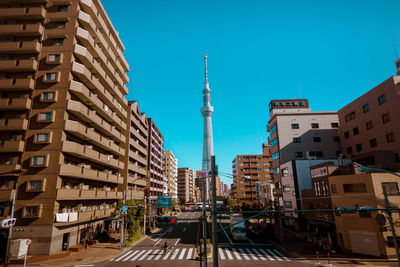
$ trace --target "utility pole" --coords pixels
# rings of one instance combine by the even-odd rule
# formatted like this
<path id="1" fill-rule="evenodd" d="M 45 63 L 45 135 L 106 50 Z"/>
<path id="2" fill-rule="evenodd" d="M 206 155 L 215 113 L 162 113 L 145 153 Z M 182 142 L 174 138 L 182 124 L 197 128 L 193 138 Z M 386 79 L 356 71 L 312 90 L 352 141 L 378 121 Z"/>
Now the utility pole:
<path id="1" fill-rule="evenodd" d="M 123 248 L 124 238 L 124 216 L 123 212 L 121 212 L 120 229 L 120 250 L 124 249 Z M 125 190 L 123 193 L 123 205 L 125 205 Z"/>
<path id="2" fill-rule="evenodd" d="M 12 238 L 12 233 L 13 225 L 11 224 L 9 228 L 9 232 L 7 241 L 7 245 L 5 258 L 4 267 L 8 267 L 9 258 L 11 242 Z M 14 209 L 15 205 L 16 193 L 18 189 L 18 185 L 16 181 L 15 186 L 15 191 L 13 191 L 12 198 L 11 216 L 11 218 L 14 218 Z"/>
<path id="3" fill-rule="evenodd" d="M 146 196 L 144 196 L 145 207 L 146 207 L 144 210 L 144 216 L 143 229 L 144 227 L 143 231 L 143 235 L 147 234 L 146 233 L 146 215 L 147 205 Z"/>
<path id="4" fill-rule="evenodd" d="M 206 188 L 205 179 L 202 184 L 203 202 L 203 235 L 204 253 L 204 257 L 205 265 L 203 266 L 207 267 L 207 222 L 206 203 L 206 197 L 205 192 L 206 194 Z"/>
<path id="5" fill-rule="evenodd" d="M 395 228 L 392 217 L 392 212 L 390 208 L 388 199 L 387 190 L 385 185 L 382 185 L 383 192 L 384 196 L 384 200 L 386 211 L 390 225 L 393 237 L 394 244 L 396 252 L 396 254 L 399 265 L 400 267 L 400 258 L 398 242 L 398 238 L 396 234 Z"/>
<path id="6" fill-rule="evenodd" d="M 211 156 L 211 163 L 212 193 L 212 232 L 213 252 L 213 267 L 218 267 L 218 253 L 217 232 L 217 223 L 216 202 L 216 179 L 215 156 Z"/>

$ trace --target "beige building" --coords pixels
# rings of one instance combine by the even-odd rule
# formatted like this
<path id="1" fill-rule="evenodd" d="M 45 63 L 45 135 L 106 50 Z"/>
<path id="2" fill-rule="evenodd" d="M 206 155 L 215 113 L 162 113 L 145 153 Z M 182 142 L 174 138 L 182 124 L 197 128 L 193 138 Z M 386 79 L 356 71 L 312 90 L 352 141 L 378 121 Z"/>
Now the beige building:
<path id="1" fill-rule="evenodd" d="M 175 199 L 177 199 L 177 177 L 178 173 L 177 160 L 172 152 L 168 150 L 167 150 L 165 151 L 164 152 L 164 176 L 166 177 L 167 183 L 167 194 Z"/>
<path id="2" fill-rule="evenodd" d="M 154 205 L 159 195 L 163 195 L 164 179 L 163 159 L 164 157 L 164 138 L 160 131 L 156 125 L 153 119 L 147 117 L 148 125 L 148 159 L 147 163 L 149 175 L 150 176 L 149 183 L 149 196 Z"/>
<path id="3" fill-rule="evenodd" d="M 148 179 L 147 174 L 147 164 L 148 142 L 148 124 L 145 112 L 141 114 L 137 101 L 128 101 L 128 120 L 130 123 L 128 126 L 128 131 L 127 136 L 129 136 L 128 148 L 126 151 L 126 156 L 128 160 L 126 166 L 127 172 L 127 179 L 125 180 L 123 189 L 127 191 L 125 196 L 127 200 L 132 199 L 144 199 L 145 195 L 145 188 L 146 188 Z"/>
<path id="4" fill-rule="evenodd" d="M 1 217 L 10 217 L 10 209 L 5 203 L 10 202 L 14 186 L 19 184 L 15 214 L 17 221 L 12 238 L 32 238 L 29 254 L 52 254 L 96 237 L 104 228 L 104 219 L 110 217 L 123 193 L 120 189 L 124 185 L 127 135 L 127 103 L 126 99 L 129 67 L 122 53 L 125 48 L 99 0 L 66 1 L 50 0 L 27 1 L 2 0 L 0 4 L 0 89 L 1 93 L 0 136 L 0 187 Z"/>
<path id="5" fill-rule="evenodd" d="M 281 165 L 293 160 L 305 160 L 312 159 L 316 160 L 331 159 L 337 158 L 341 153 L 338 133 L 337 128 L 339 127 L 337 111 L 311 111 L 307 99 L 288 99 L 286 100 L 272 100 L 269 105 L 270 117 L 267 129 L 270 134 L 270 138 L 272 157 L 272 165 L 275 188 L 275 195 L 281 206 L 284 206 L 282 178 L 282 174 Z M 287 189 L 292 191 L 296 188 Z"/>
<path id="6" fill-rule="evenodd" d="M 188 202 L 192 202 L 196 198 L 195 191 L 194 170 L 193 170 L 189 168 L 178 168 L 178 199 L 180 200 L 181 204 Z"/>
<path id="7" fill-rule="evenodd" d="M 391 207 L 400 208 L 399 177 L 388 173 L 366 173 L 364 174 L 356 174 L 333 176 L 329 177 L 330 192 L 332 200 L 332 204 L 334 208 L 343 207 L 353 207 L 357 204 L 360 208 L 364 207 L 385 208 L 382 186 L 385 186 L 388 193 L 388 198 Z M 384 232 L 379 232 L 379 227 L 376 221 L 377 213 L 385 215 L 382 211 L 374 212 L 363 212 L 335 214 L 335 219 L 338 243 L 340 247 L 346 251 L 354 253 L 378 256 L 388 256 L 393 257 L 396 255 L 391 231 L 386 229 L 390 227 L 387 219 Z M 400 227 L 400 222 L 399 213 L 393 212 L 393 219 L 396 226 L 396 232 L 399 233 Z"/>

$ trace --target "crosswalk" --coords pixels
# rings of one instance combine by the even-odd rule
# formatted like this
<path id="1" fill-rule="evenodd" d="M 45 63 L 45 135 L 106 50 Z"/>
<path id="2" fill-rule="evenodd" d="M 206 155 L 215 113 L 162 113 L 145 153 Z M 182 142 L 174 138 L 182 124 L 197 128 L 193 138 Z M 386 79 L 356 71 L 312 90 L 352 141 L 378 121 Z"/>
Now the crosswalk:
<path id="1" fill-rule="evenodd" d="M 109 260 L 115 262 L 138 261 L 154 261 L 177 260 L 190 260 L 196 257 L 194 248 L 181 247 L 181 248 L 174 247 L 165 254 L 163 249 L 145 249 L 131 250 L 118 257 Z M 269 249 L 265 248 L 226 248 L 219 248 L 218 251 L 219 259 L 223 261 L 241 260 L 246 261 L 291 261 L 278 250 L 274 248 Z"/>

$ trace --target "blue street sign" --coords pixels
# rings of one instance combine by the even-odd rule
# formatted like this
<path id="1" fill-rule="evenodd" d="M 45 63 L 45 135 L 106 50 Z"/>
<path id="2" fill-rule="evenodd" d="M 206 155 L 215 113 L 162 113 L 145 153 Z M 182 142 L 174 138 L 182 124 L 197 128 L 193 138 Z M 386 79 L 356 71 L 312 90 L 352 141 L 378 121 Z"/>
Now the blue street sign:
<path id="1" fill-rule="evenodd" d="M 122 212 L 127 212 L 128 208 L 129 207 L 125 205 L 123 206 L 122 207 Z"/>
<path id="2" fill-rule="evenodd" d="M 172 207 L 172 197 L 170 196 L 158 196 L 157 205 L 158 208 Z"/>

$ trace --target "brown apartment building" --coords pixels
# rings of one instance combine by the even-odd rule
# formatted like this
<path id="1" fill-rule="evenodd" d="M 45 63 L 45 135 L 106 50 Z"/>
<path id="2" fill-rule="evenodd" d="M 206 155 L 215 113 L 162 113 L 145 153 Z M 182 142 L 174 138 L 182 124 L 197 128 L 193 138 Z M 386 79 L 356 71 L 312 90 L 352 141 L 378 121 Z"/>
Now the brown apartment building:
<path id="1" fill-rule="evenodd" d="M 128 135 L 129 137 L 129 142 L 127 142 L 129 148 L 126 151 L 126 155 L 128 162 L 126 168 L 128 172 L 123 188 L 126 190 L 126 199 L 144 199 L 146 186 L 148 181 L 147 172 L 148 139 L 148 124 L 145 112 L 141 114 L 137 101 L 128 101 L 128 122 L 130 122 Z"/>
<path id="2" fill-rule="evenodd" d="M 400 76 L 393 76 L 350 103 L 338 111 L 339 121 L 340 125 L 339 130 L 342 150 L 345 155 L 360 164 L 376 168 L 391 169 L 400 169 Z"/>
<path id="3" fill-rule="evenodd" d="M 17 221 L 13 238 L 32 238 L 29 254 L 52 254 L 93 238 L 104 228 L 104 219 L 111 215 L 118 200 L 122 198 L 122 191 L 118 189 L 124 184 L 125 155 L 127 120 L 127 101 L 124 96 L 128 91 L 127 87 L 129 66 L 122 53 L 125 48 L 99 0 L 72 0 L 68 1 L 52 0 L 1 0 L 0 5 L 0 189 L 1 214 L 2 218 L 11 216 L 9 205 L 14 187 L 18 184 L 15 214 Z"/>
<path id="4" fill-rule="evenodd" d="M 233 181 L 232 192 L 232 196 L 237 200 L 237 204 L 241 206 L 243 205 L 264 204 L 260 197 L 259 184 L 271 180 L 273 172 L 271 166 L 270 167 L 272 160 L 270 146 L 266 144 L 263 144 L 263 154 L 251 155 L 237 155 L 232 162 Z"/>
<path id="5" fill-rule="evenodd" d="M 148 118 L 148 159 L 147 163 L 150 179 L 149 190 L 150 188 L 150 200 L 155 201 L 159 195 L 163 195 L 164 169 L 163 171 L 164 151 L 164 138 L 163 136 L 154 122 L 151 118 Z"/>

